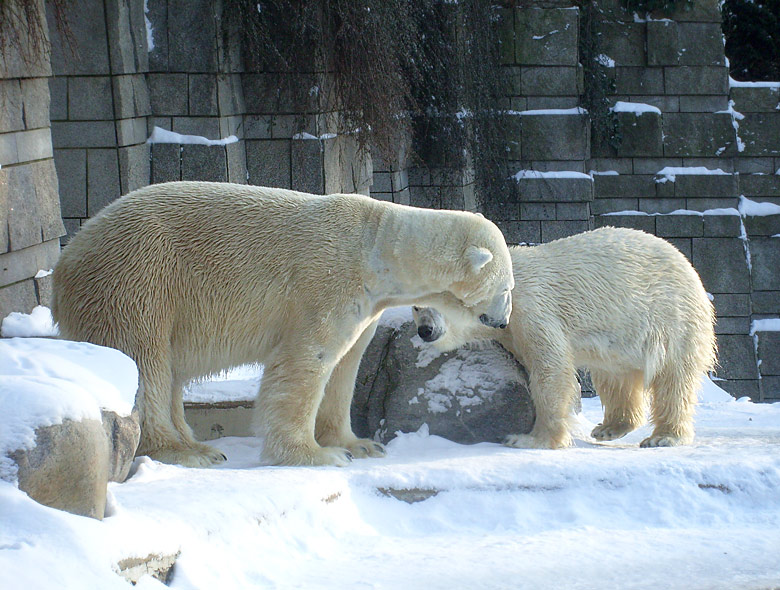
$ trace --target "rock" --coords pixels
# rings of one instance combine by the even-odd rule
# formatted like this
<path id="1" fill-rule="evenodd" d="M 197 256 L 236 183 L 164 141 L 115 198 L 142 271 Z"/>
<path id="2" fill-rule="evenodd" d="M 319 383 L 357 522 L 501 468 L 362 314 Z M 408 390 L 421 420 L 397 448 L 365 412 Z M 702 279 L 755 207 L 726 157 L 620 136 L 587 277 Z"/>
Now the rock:
<path id="1" fill-rule="evenodd" d="M 134 586 L 138 583 L 141 578 L 146 575 L 150 575 L 164 584 L 168 585 L 177 557 L 178 559 L 179 553 L 170 555 L 160 554 L 150 554 L 145 557 L 141 558 L 136 557 L 124 559 L 118 562 L 117 566 L 120 575 Z"/>
<path id="2" fill-rule="evenodd" d="M 429 345 L 424 344 L 417 336 L 413 321 L 397 326 L 380 326 L 362 361 L 358 376 L 352 410 L 353 429 L 358 436 L 374 437 L 383 442 L 393 438 L 396 431 L 415 432 L 424 424 L 428 424 L 429 432 L 459 443 L 500 442 L 506 435 L 530 432 L 534 421 L 534 411 L 527 387 L 527 377 L 524 369 L 510 354 L 497 344 L 493 343 L 475 348 L 464 347 L 454 352 L 440 355 Z"/>
<path id="3" fill-rule="evenodd" d="M 99 519 L 103 519 L 106 502 L 106 491 L 109 474 L 109 442 L 102 423 L 96 420 L 75 421 L 66 419 L 60 424 L 36 428 L 36 445 L 31 449 L 18 450 L 8 455 L 17 463 L 18 487 L 39 503 L 76 514 Z"/>
<path id="4" fill-rule="evenodd" d="M 128 476 L 140 439 L 140 425 L 137 408 L 128 416 L 121 416 L 115 412 L 104 409 L 101 410 L 103 426 L 109 442 L 109 464 L 108 481 L 123 482 Z"/>

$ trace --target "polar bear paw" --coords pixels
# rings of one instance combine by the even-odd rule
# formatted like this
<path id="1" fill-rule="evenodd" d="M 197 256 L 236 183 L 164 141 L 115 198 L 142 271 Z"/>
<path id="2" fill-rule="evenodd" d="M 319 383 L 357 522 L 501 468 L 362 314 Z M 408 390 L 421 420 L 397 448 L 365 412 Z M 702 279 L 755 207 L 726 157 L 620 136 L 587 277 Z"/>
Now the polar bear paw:
<path id="1" fill-rule="evenodd" d="M 658 435 L 654 434 L 640 442 L 640 447 L 644 448 L 665 447 L 669 447 L 683 445 L 688 442 L 681 437 L 670 435 Z"/>
<path id="2" fill-rule="evenodd" d="M 375 458 L 386 456 L 385 446 L 370 439 L 356 439 L 355 441 L 347 445 L 347 448 L 355 458 L 364 458 L 368 457 Z"/>
<path id="3" fill-rule="evenodd" d="M 193 467 L 197 468 L 210 467 L 226 461 L 227 457 L 222 452 L 217 449 L 198 442 L 195 446 L 170 447 L 154 449 L 137 453 L 140 455 L 146 455 L 155 460 L 164 463 L 181 465 L 187 467 Z"/>
<path id="4" fill-rule="evenodd" d="M 615 423 L 599 424 L 592 430 L 591 435 L 594 439 L 601 441 L 606 441 L 615 440 L 623 437 L 634 430 L 634 427 L 627 423 L 622 422 L 620 423 Z"/>
<path id="5" fill-rule="evenodd" d="M 539 439 L 529 434 L 513 434 L 505 437 L 503 444 L 508 447 L 528 449 L 547 448 L 552 448 L 551 445 L 545 443 L 545 441 Z"/>
<path id="6" fill-rule="evenodd" d="M 317 466 L 332 466 L 343 467 L 351 463 L 354 457 L 351 451 L 347 449 L 338 447 L 321 447 L 312 453 L 310 461 L 307 461 L 306 464 Z"/>

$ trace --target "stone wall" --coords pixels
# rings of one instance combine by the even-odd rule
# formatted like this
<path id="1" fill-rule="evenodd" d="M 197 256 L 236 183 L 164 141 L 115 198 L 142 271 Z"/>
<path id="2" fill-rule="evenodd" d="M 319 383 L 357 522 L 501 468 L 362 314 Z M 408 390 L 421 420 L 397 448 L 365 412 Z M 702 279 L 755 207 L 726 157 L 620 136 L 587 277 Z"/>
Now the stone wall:
<path id="1" fill-rule="evenodd" d="M 64 233 L 58 196 L 58 186 L 52 151 L 49 116 L 49 95 L 47 83 L 51 70 L 47 52 L 48 39 L 38 46 L 30 42 L 28 23 L 16 23 L 20 35 L 19 44 L 7 43 L 0 55 L 0 319 L 13 311 L 30 311 L 37 304 L 48 304 L 50 287 L 47 271 L 52 268 L 59 254 L 59 237 Z M 38 14 L 45 32 L 43 1 L 38 4 Z"/>

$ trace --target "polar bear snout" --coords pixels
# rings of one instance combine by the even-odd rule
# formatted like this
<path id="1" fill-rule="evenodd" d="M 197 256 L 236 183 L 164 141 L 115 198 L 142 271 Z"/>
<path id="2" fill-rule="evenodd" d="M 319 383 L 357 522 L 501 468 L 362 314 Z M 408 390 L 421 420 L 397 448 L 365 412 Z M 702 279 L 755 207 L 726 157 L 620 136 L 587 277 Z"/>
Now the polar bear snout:
<path id="1" fill-rule="evenodd" d="M 418 325 L 418 335 L 423 341 L 428 342 L 433 342 L 439 339 L 442 335 L 443 331 L 440 327 L 426 324 Z"/>
<path id="2" fill-rule="evenodd" d="M 492 328 L 504 329 L 507 328 L 508 324 L 504 319 L 497 319 L 489 317 L 487 314 L 480 314 L 479 319 L 482 324 Z"/>
<path id="3" fill-rule="evenodd" d="M 434 342 L 442 337 L 446 331 L 446 326 L 443 316 L 434 308 L 421 307 L 413 306 L 413 318 L 417 328 L 418 336 L 424 341 L 429 343 Z"/>

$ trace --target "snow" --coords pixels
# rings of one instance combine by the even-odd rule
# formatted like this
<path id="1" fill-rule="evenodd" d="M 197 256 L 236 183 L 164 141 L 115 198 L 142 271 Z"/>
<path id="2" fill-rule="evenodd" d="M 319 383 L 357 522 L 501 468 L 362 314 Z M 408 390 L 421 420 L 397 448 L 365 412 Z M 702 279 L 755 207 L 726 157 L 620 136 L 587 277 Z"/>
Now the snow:
<path id="1" fill-rule="evenodd" d="M 729 86 L 733 88 L 734 87 L 766 88 L 772 88 L 780 91 L 780 81 L 767 81 L 759 82 L 739 81 L 732 79 L 734 78 L 729 77 Z"/>
<path id="2" fill-rule="evenodd" d="M 669 213 L 659 213 L 655 212 L 651 213 L 634 210 L 625 210 L 621 211 L 604 213 L 603 216 L 613 216 L 617 215 L 624 216 L 628 215 L 639 216 L 656 216 L 679 215 L 704 216 L 717 215 L 727 215 L 740 216 L 740 211 L 734 208 L 715 208 L 701 211 L 682 209 L 675 210 Z"/>
<path id="3" fill-rule="evenodd" d="M 552 115 L 578 115 L 587 114 L 587 111 L 581 107 L 573 107 L 575 108 L 563 109 L 539 109 L 519 111 L 506 111 L 506 114 L 511 115 L 529 116 Z"/>
<path id="4" fill-rule="evenodd" d="M 730 174 L 720 169 L 709 169 L 705 167 L 665 167 L 656 173 L 656 175 L 662 178 L 655 179 L 657 183 L 674 182 L 677 175 L 727 175 Z"/>
<path id="5" fill-rule="evenodd" d="M 149 9 L 148 4 L 148 0 L 144 0 L 144 18 L 146 34 L 147 46 L 147 52 L 154 51 L 155 47 L 153 32 L 153 27 L 151 22 L 148 17 Z"/>
<path id="6" fill-rule="evenodd" d="M 621 101 L 617 101 L 616 104 L 609 109 L 614 112 L 630 112 L 635 113 L 638 117 L 645 113 L 653 113 L 661 115 L 660 109 L 651 105 L 643 103 L 636 103 Z"/>
<path id="7" fill-rule="evenodd" d="M 0 324 L 0 336 L 5 338 L 18 337 L 55 337 L 59 334 L 53 321 L 50 310 L 46 307 L 42 306 L 36 306 L 30 314 L 26 314 L 18 312 L 13 312 L 4 318 Z"/>
<path id="8" fill-rule="evenodd" d="M 293 135 L 292 139 L 297 140 L 325 140 L 337 138 L 337 134 L 333 133 L 326 133 L 316 136 L 307 132 L 300 132 Z"/>
<path id="9" fill-rule="evenodd" d="M 751 326 L 750 335 L 753 336 L 757 332 L 775 332 L 780 331 L 780 318 L 766 318 L 762 319 L 756 319 L 751 322 Z"/>
<path id="10" fill-rule="evenodd" d="M 755 202 L 741 195 L 740 199 L 739 208 L 740 213 L 745 216 L 763 216 L 776 215 L 780 214 L 780 205 L 769 202 Z"/>
<path id="11" fill-rule="evenodd" d="M 515 180 L 528 179 L 532 178 L 537 179 L 565 178 L 576 179 L 582 179 L 593 180 L 591 175 L 575 171 L 553 171 L 547 172 L 525 169 L 518 172 L 512 176 Z"/>
<path id="12" fill-rule="evenodd" d="M 0 342 L 0 480 L 14 480 L 16 473 L 14 465 L 6 456 L 9 452 L 34 446 L 36 428 L 62 423 L 66 419 L 77 421 L 88 419 L 101 420 L 101 409 L 113 411 L 121 415 L 129 415 L 133 407 L 138 381 L 138 373 L 134 362 L 119 351 L 90 344 L 43 338 L 2 338 Z"/>
<path id="13" fill-rule="evenodd" d="M 386 458 L 356 460 L 347 467 L 271 467 L 260 464 L 261 438 L 227 437 L 210 442 L 228 456 L 227 463 L 212 469 L 190 469 L 137 458 L 127 482 L 110 484 L 106 519 L 98 521 L 39 506 L 9 481 L 0 481 L 0 586 L 5 590 L 36 588 L 123 590 L 129 585 L 116 573 L 120 560 L 153 554 L 178 555 L 170 586 L 175 589 L 334 588 L 353 590 L 392 588 L 588 589 L 593 588 L 696 590 L 766 589 L 780 583 L 780 556 L 770 548 L 780 546 L 780 404 L 754 404 L 746 399 L 736 400 L 706 378 L 699 395 L 695 443 L 682 448 L 639 449 L 637 444 L 651 431 L 648 425 L 618 441 L 598 443 L 580 434 L 573 448 L 555 451 L 510 449 L 490 442 L 464 446 L 430 434 L 424 425 L 417 433 L 399 433 L 388 445 Z M 31 425 L 58 415 L 94 414 L 95 401 L 110 386 L 130 393 L 137 383 L 129 359 L 117 352 L 87 344 L 44 339 L 0 339 L 0 396 L 16 395 L 0 412 L 0 438 L 16 437 L 29 443 Z M 600 401 L 583 398 L 580 428 L 587 433 L 602 417 Z M 244 367 L 218 376 L 222 381 L 253 382 L 260 369 Z M 165 588 L 147 575 L 137 586 L 144 590 Z M 408 315 L 408 308 L 381 319 L 391 325 Z M 453 366 L 453 378 L 470 380 Z"/>
<path id="14" fill-rule="evenodd" d="M 611 68 L 615 68 L 616 64 L 615 60 L 605 54 L 599 54 L 595 59 L 597 63 L 598 63 L 604 67 Z"/>
<path id="15" fill-rule="evenodd" d="M 222 146 L 233 143 L 238 142 L 238 138 L 234 135 L 218 140 L 212 140 L 201 136 L 191 135 L 184 135 L 177 133 L 155 126 L 150 137 L 146 140 L 148 144 L 192 144 L 212 146 Z"/>

